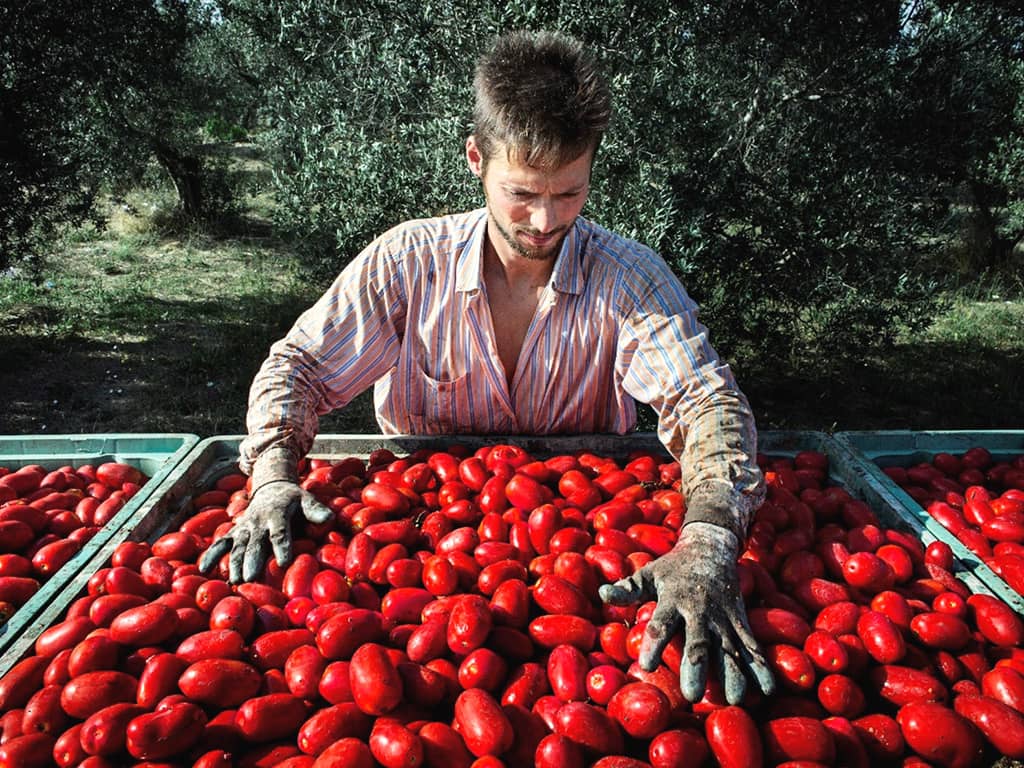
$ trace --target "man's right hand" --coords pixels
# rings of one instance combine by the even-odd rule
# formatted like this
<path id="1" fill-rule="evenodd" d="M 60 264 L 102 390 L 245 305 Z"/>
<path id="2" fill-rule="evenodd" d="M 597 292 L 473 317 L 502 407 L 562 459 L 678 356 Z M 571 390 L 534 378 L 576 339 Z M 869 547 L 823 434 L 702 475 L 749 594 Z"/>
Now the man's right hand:
<path id="1" fill-rule="evenodd" d="M 253 495 L 245 512 L 236 519 L 233 527 L 228 533 L 214 541 L 201 558 L 198 566 L 203 573 L 211 570 L 225 553 L 230 550 L 229 581 L 233 583 L 253 580 L 261 574 L 271 549 L 279 565 L 286 566 L 292 559 L 291 520 L 296 511 L 301 509 L 303 516 L 312 523 L 320 524 L 330 520 L 334 513 L 291 480 L 275 480 L 260 486 Z"/>
<path id="2" fill-rule="evenodd" d="M 333 512 L 298 485 L 297 461 L 292 452 L 282 444 L 268 449 L 258 456 L 253 465 L 251 483 L 252 490 L 248 508 L 236 519 L 232 529 L 213 543 L 200 559 L 199 567 L 202 572 L 210 571 L 225 553 L 230 552 L 229 579 L 233 583 L 255 579 L 261 574 L 271 549 L 279 565 L 286 566 L 292 558 L 291 520 L 297 510 L 301 510 L 307 520 L 317 525 L 331 519 Z"/>

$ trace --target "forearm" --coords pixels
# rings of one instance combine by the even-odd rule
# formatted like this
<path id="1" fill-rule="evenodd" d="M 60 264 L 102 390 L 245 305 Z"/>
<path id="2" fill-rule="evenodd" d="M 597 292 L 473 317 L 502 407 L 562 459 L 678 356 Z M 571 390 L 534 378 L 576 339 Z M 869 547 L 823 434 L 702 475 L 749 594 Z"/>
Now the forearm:
<path id="1" fill-rule="evenodd" d="M 669 415 L 661 421 L 662 440 L 680 461 L 682 468 L 682 489 L 687 505 L 687 522 L 708 522 L 727 528 L 742 542 L 751 518 L 764 496 L 763 477 L 756 463 L 756 428 L 748 400 L 736 389 L 723 389 L 709 393 L 678 414 Z"/>
<path id="2" fill-rule="evenodd" d="M 253 380 L 250 390 L 246 423 L 248 434 L 240 446 L 240 468 L 251 475 L 257 457 L 269 451 L 288 454 L 294 462 L 309 451 L 317 431 L 319 413 L 329 410 L 326 393 L 315 372 L 317 368 L 316 362 L 289 336 L 272 345 L 270 354 Z"/>

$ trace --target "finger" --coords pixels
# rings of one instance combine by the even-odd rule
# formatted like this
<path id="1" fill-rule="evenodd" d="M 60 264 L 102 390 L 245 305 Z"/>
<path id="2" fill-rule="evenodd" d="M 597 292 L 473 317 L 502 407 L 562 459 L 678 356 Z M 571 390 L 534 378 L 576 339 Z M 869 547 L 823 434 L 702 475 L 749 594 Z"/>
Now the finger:
<path id="1" fill-rule="evenodd" d="M 720 678 L 723 682 L 724 691 L 727 702 L 731 705 L 737 705 L 742 701 L 746 693 L 747 681 L 736 658 L 728 653 L 723 648 L 720 658 Z"/>
<path id="2" fill-rule="evenodd" d="M 752 652 L 759 651 L 759 644 L 752 632 L 749 626 L 745 608 L 742 600 L 737 600 L 736 605 L 731 611 L 728 608 L 729 617 L 740 643 Z"/>
<path id="3" fill-rule="evenodd" d="M 270 515 L 267 524 L 269 541 L 278 565 L 285 566 L 291 562 L 292 552 L 292 543 L 290 526 L 284 515 Z"/>
<path id="4" fill-rule="evenodd" d="M 707 682 L 708 658 L 710 644 L 706 624 L 698 617 L 685 617 L 685 645 L 680 667 L 680 689 L 685 698 L 691 702 L 698 701 L 703 696 Z"/>
<path id="5" fill-rule="evenodd" d="M 612 584 L 602 585 L 599 589 L 599 595 L 602 601 L 615 605 L 631 604 L 646 599 L 651 592 L 645 569 L 642 568 L 635 573 Z"/>
<path id="6" fill-rule="evenodd" d="M 663 651 L 677 631 L 682 621 L 681 617 L 674 605 L 663 599 L 657 604 L 647 625 L 641 644 L 638 660 L 639 665 L 644 671 L 651 672 L 657 668 L 660 662 Z"/>
<path id="7" fill-rule="evenodd" d="M 217 481 L 229 474 L 239 473 L 237 458 L 223 457 L 213 461 L 202 474 L 192 485 L 196 488 L 212 488 Z"/>
<path id="8" fill-rule="evenodd" d="M 745 611 L 740 603 L 741 610 L 733 618 L 733 628 L 740 643 L 739 649 L 739 656 L 763 693 L 768 696 L 775 692 L 775 683 L 774 676 L 758 642 L 751 632 L 746 617 Z"/>
<path id="9" fill-rule="evenodd" d="M 262 572 L 269 554 L 270 546 L 268 538 L 258 534 L 250 538 L 245 555 L 243 567 L 243 581 L 251 581 L 259 577 Z"/>
<path id="10" fill-rule="evenodd" d="M 766 659 L 759 649 L 752 653 L 746 646 L 741 646 L 738 658 L 757 684 L 762 693 L 766 695 L 772 695 L 775 691 L 775 678 Z"/>
<path id="11" fill-rule="evenodd" d="M 242 581 L 243 571 L 243 563 L 250 536 L 250 530 L 243 528 L 237 530 L 235 534 L 229 562 L 229 579 L 232 584 L 236 584 Z"/>
<path id="12" fill-rule="evenodd" d="M 307 492 L 303 492 L 301 498 L 301 506 L 303 514 L 307 521 L 314 524 L 322 524 L 331 520 L 335 516 L 332 509 L 319 501 L 311 494 Z"/>
<path id="13" fill-rule="evenodd" d="M 322 524 L 327 522 L 333 518 L 334 512 L 328 507 L 320 502 L 311 494 L 307 492 L 303 492 L 301 496 L 301 507 L 303 514 L 307 521 L 314 524 Z"/>
<path id="14" fill-rule="evenodd" d="M 232 541 L 232 537 L 229 535 L 217 539 L 206 551 L 201 557 L 198 565 L 200 572 L 205 574 L 211 570 L 225 553 L 231 549 Z"/>

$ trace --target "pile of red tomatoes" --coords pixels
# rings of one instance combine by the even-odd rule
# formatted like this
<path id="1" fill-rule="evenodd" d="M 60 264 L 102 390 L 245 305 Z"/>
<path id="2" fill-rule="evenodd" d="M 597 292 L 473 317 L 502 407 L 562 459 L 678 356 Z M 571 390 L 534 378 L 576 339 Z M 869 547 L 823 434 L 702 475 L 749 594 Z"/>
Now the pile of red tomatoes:
<path id="1" fill-rule="evenodd" d="M 1024 453 L 1009 461 L 996 461 L 988 450 L 976 445 L 961 455 L 942 452 L 935 454 L 931 461 L 919 463 L 908 468 L 892 467 L 883 470 L 932 516 L 1019 593 L 1024 594 Z"/>
<path id="2" fill-rule="evenodd" d="M 140 470 L 126 463 L 108 462 L 99 465 L 67 466 L 49 470 L 37 464 L 27 465 L 13 471 L 0 467 L 0 624 L 7 619 L 36 593 L 43 582 L 69 561 L 96 532 L 114 516 L 141 487 L 146 479 Z"/>
<path id="3" fill-rule="evenodd" d="M 247 505 L 246 478 L 232 474 L 194 496 L 195 515 L 152 542 L 124 542 L 59 622 L 38 635 L 33 651 L 0 680 L 0 766 L 159 766 L 321 768 L 510 766 L 630 768 L 873 766 L 978 766 L 1024 754 L 1024 622 L 997 598 L 970 594 L 956 578 L 950 548 L 882 527 L 868 506 L 827 481 L 828 459 L 809 450 L 788 458 L 759 457 L 769 487 L 736 568 L 752 627 L 775 671 L 779 691 L 770 698 L 751 692 L 741 706 L 728 706 L 715 679 L 696 704 L 684 701 L 677 686 L 682 640 L 670 643 L 656 672 L 643 672 L 635 662 L 653 603 L 619 608 L 601 604 L 597 587 L 624 577 L 672 548 L 686 513 L 677 464 L 657 455 L 636 454 L 621 462 L 586 452 L 538 460 L 512 444 L 469 449 L 308 461 L 302 485 L 337 513 L 326 525 L 295 524 L 294 561 L 283 569 L 272 559 L 259 583 L 229 585 L 226 556 L 209 576 L 198 572 L 197 559 Z"/>

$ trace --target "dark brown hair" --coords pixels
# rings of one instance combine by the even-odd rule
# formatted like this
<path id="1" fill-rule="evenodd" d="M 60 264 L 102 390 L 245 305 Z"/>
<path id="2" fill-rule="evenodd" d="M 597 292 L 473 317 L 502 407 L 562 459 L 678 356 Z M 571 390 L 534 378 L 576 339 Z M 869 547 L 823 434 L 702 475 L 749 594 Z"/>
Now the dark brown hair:
<path id="1" fill-rule="evenodd" d="M 546 170 L 557 168 L 580 157 L 584 152 L 596 150 L 610 119 L 611 107 L 608 90 L 592 59 L 578 40 L 568 36 L 546 31 L 533 32 L 515 31 L 499 37 L 477 63 L 475 77 L 474 138 L 486 164 L 501 143 L 505 145 L 510 160 Z"/>

